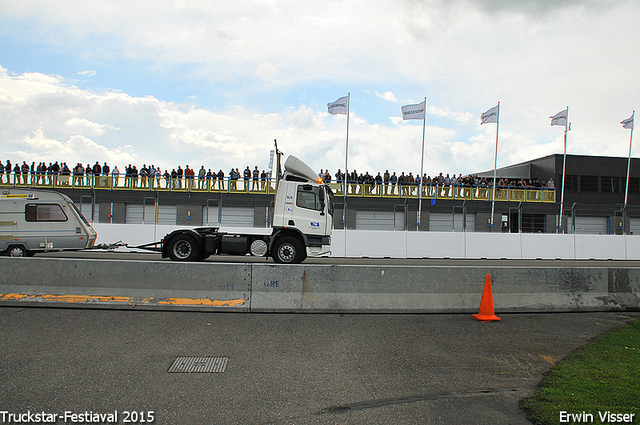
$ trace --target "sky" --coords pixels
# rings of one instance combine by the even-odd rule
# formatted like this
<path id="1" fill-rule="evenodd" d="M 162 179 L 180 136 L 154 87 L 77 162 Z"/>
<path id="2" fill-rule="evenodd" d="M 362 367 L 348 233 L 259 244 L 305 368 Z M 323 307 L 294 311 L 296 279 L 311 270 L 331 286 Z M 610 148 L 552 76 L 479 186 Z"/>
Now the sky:
<path id="1" fill-rule="evenodd" d="M 0 4 L 0 161 L 106 163 L 117 166 L 152 164 L 164 170 L 180 167 L 221 169 L 267 167 L 274 138 L 284 155 L 295 155 L 315 169 L 344 170 L 348 133 L 348 169 L 372 173 L 391 171 L 418 174 L 424 157 L 424 174 L 469 174 L 493 169 L 497 131 L 499 167 L 563 152 L 564 127 L 551 126 L 549 117 L 568 107 L 571 127 L 567 137 L 567 154 L 628 156 L 630 132 L 619 123 L 630 116 L 640 101 L 640 2 L 636 0 L 360 0 L 304 2 L 289 0 L 247 0 L 240 2 L 212 0 L 53 0 L 3 0 Z M 423 121 L 402 119 L 400 107 L 427 99 L 427 113 L 422 156 Z M 347 115 L 328 115 L 327 105 L 350 92 L 350 110 L 347 134 Z M 500 102 L 499 124 L 480 124 L 480 115 Z"/>

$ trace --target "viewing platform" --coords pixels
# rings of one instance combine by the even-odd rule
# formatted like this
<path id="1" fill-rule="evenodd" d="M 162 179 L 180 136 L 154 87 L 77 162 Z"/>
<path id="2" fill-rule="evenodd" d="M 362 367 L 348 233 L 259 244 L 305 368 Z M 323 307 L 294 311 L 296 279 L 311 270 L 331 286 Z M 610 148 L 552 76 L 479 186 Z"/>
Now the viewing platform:
<path id="1" fill-rule="evenodd" d="M 49 175 L 25 174 L 5 174 L 0 177 L 0 187 L 40 188 L 45 189 L 89 189 L 102 190 L 162 192 L 256 194 L 271 195 L 275 194 L 275 179 L 251 180 L 224 178 L 223 180 L 215 179 L 184 178 L 180 179 L 127 177 L 99 176 Z M 379 184 L 364 184 L 347 182 L 347 197 L 371 198 L 423 199 L 428 200 L 459 200 L 492 201 L 493 187 L 446 185 L 426 185 L 421 188 L 417 185 Z M 495 191 L 495 201 L 551 203 L 556 203 L 556 189 L 549 188 L 498 187 Z M 344 196 L 344 184 L 340 182 L 328 183 L 337 198 Z"/>

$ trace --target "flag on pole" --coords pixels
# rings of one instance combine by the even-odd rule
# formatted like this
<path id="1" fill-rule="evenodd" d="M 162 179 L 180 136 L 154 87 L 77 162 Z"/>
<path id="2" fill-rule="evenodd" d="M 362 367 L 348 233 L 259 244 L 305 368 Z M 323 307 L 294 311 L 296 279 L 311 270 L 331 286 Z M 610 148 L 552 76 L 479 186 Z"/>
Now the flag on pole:
<path id="1" fill-rule="evenodd" d="M 567 126 L 567 119 L 568 109 L 564 109 L 566 110 L 561 111 L 555 115 L 550 117 L 548 117 L 552 120 L 551 122 L 551 126 Z"/>
<path id="2" fill-rule="evenodd" d="M 334 102 L 327 104 L 328 108 L 328 112 L 333 115 L 338 114 L 347 114 L 348 110 L 347 101 L 348 103 L 348 97 L 346 96 L 340 98 Z"/>
<path id="3" fill-rule="evenodd" d="M 493 123 L 498 123 L 497 119 L 498 105 L 496 105 L 496 106 L 488 110 L 481 115 L 481 126 L 482 124 Z"/>
<path id="4" fill-rule="evenodd" d="M 634 116 L 635 112 L 634 112 L 631 117 L 620 122 L 622 123 L 623 128 L 633 130 L 634 126 Z"/>
<path id="5" fill-rule="evenodd" d="M 406 105 L 401 108 L 402 112 L 403 120 L 416 119 L 424 119 L 425 117 L 426 104 L 426 100 L 418 104 Z"/>

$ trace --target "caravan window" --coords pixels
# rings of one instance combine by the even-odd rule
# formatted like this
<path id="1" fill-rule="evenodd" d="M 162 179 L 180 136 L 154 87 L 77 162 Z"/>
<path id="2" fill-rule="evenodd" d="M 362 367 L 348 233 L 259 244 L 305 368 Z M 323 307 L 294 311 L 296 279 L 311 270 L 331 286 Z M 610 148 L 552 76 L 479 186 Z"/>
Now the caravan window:
<path id="1" fill-rule="evenodd" d="M 28 204 L 25 208 L 25 218 L 27 222 L 52 221 L 59 222 L 69 220 L 59 204 Z"/>

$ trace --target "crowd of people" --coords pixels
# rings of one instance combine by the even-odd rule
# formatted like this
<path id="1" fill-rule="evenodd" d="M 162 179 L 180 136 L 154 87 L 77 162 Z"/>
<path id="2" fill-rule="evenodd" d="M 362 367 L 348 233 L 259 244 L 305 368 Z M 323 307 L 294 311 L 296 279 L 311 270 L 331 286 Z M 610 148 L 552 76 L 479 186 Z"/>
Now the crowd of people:
<path id="1" fill-rule="evenodd" d="M 399 186 L 421 186 L 443 186 L 484 187 L 493 187 L 493 177 L 479 177 L 476 175 L 469 175 L 465 176 L 453 174 L 451 177 L 447 174 L 440 173 L 433 178 L 424 173 L 421 179 L 418 172 L 415 177 L 410 173 L 401 172 L 399 176 L 386 170 L 382 176 L 379 171 L 375 177 L 367 172 L 358 174 L 355 169 L 347 176 L 347 183 L 393 186 L 397 184 Z M 497 183 L 496 187 L 503 188 L 555 188 L 555 183 L 551 177 L 548 181 L 540 182 L 538 178 L 532 179 L 516 179 L 500 178 Z M 327 170 L 321 169 L 318 175 L 325 183 L 331 183 L 332 179 L 331 173 Z M 339 168 L 335 175 L 335 181 L 340 183 L 344 182 L 345 175 Z"/>
<path id="2" fill-rule="evenodd" d="M 4 165 L 0 160 L 0 184 L 6 175 L 6 183 L 11 183 L 11 176 L 16 184 L 51 185 L 55 175 L 57 184 L 67 184 L 75 186 L 92 186 L 94 177 L 112 177 L 113 186 L 120 184 L 120 177 L 126 177 L 122 183 L 124 187 L 139 188 L 149 188 L 160 187 L 162 179 L 167 188 L 187 189 L 226 190 L 225 183 L 229 185 L 228 190 L 237 190 L 240 178 L 244 183 L 243 190 L 257 190 L 264 191 L 272 173 L 261 170 L 256 165 L 252 171 L 248 165 L 241 174 L 238 168 L 232 168 L 227 176 L 221 169 L 217 172 L 207 169 L 203 165 L 197 172 L 187 165 L 184 169 L 180 166 L 170 172 L 154 166 L 145 164 L 139 169 L 134 165 L 129 164 L 122 171 L 115 165 L 112 169 L 105 161 L 102 166 L 97 160 L 94 165 L 78 163 L 71 168 L 64 162 L 29 164 L 25 161 L 13 165 L 8 159 Z M 356 186 L 368 187 L 369 193 L 379 193 L 382 187 L 384 194 L 392 193 L 397 185 L 402 195 L 409 195 L 420 185 L 426 188 L 432 188 L 444 186 L 455 187 L 493 187 L 493 178 L 474 175 L 459 176 L 440 173 L 433 178 L 425 173 L 421 178 L 418 172 L 414 177 L 413 173 L 379 172 L 374 176 L 367 171 L 363 174 L 354 170 L 347 174 L 346 181 L 353 193 Z M 542 182 L 537 179 L 515 179 L 499 178 L 496 188 L 556 188 L 553 178 Z M 318 175 L 325 183 L 344 183 L 345 175 L 340 169 L 333 175 L 327 170 L 321 169 Z"/>

